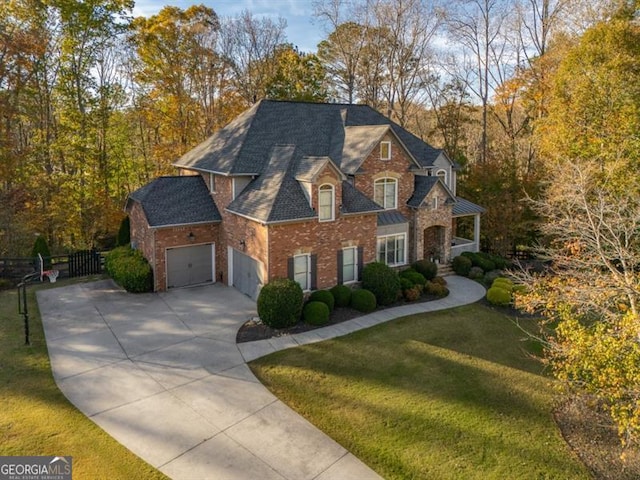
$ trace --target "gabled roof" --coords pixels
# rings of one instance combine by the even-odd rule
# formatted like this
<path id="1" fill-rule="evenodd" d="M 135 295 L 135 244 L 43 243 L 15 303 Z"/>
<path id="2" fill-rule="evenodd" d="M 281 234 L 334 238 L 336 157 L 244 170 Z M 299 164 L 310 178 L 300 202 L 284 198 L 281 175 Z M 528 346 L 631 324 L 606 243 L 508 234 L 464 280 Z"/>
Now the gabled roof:
<path id="1" fill-rule="evenodd" d="M 295 176 L 296 180 L 306 182 L 314 182 L 319 174 L 324 168 L 325 166 L 330 165 L 340 178 L 344 180 L 345 176 L 342 172 L 328 156 L 321 157 L 307 156 L 303 156 L 298 163 L 296 167 Z"/>
<path id="2" fill-rule="evenodd" d="M 176 161 L 175 166 L 207 172 L 213 172 L 224 175 L 257 175 L 263 172 L 269 160 L 269 153 L 274 145 L 288 144 L 297 146 L 304 155 L 322 157 L 327 156 L 346 173 L 345 167 L 352 166 L 357 157 L 355 148 L 363 138 L 361 126 L 380 133 L 390 129 L 406 148 L 412 157 L 423 167 L 430 167 L 442 151 L 432 147 L 375 110 L 365 105 L 327 104 L 262 100 L 229 124 Z"/>
<path id="3" fill-rule="evenodd" d="M 426 197 L 437 184 L 444 188 L 451 200 L 451 201 L 455 201 L 455 197 L 446 185 L 436 176 L 432 176 L 416 175 L 414 182 L 414 191 L 412 196 L 406 204 L 411 207 L 417 208 L 421 206 Z"/>
<path id="4" fill-rule="evenodd" d="M 160 177 L 130 194 L 130 200 L 140 203 L 150 227 L 158 227 L 174 225 L 221 222 L 222 218 L 215 203 L 210 194 L 202 177 L 198 176 L 170 176 Z"/>
<path id="5" fill-rule="evenodd" d="M 267 223 L 313 218 L 317 216 L 315 211 L 311 208 L 302 188 L 297 180 L 293 177 L 292 170 L 294 171 L 297 149 L 295 145 L 276 145 L 271 150 L 268 163 L 265 168 L 263 174 L 252 181 L 227 207 L 228 211 L 262 222 Z"/>

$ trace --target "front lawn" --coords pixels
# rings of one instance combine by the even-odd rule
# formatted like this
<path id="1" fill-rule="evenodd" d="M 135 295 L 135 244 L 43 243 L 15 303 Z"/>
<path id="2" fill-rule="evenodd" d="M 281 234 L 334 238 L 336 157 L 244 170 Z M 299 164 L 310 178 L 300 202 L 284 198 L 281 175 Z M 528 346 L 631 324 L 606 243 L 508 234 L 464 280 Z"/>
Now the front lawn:
<path id="1" fill-rule="evenodd" d="M 29 286 L 29 304 L 31 335 L 31 346 L 25 346 L 22 317 L 18 316 L 16 290 L 0 291 L 0 456 L 40 455 L 73 457 L 73 479 L 155 479 L 166 478 L 163 474 L 136 456 L 116 441 L 75 408 L 58 389 L 53 379 L 41 322 L 36 303 L 34 290 L 43 286 Z M 63 285 L 69 282 L 58 282 Z"/>
<path id="2" fill-rule="evenodd" d="M 251 367 L 260 380 L 280 398 L 387 479 L 566 479 L 591 478 L 586 469 L 569 450 L 552 418 L 554 395 L 552 381 L 542 373 L 542 365 L 531 356 L 538 348 L 504 315 L 482 305 L 477 304 L 445 311 L 407 317 L 336 339 L 275 353 L 252 362 Z"/>

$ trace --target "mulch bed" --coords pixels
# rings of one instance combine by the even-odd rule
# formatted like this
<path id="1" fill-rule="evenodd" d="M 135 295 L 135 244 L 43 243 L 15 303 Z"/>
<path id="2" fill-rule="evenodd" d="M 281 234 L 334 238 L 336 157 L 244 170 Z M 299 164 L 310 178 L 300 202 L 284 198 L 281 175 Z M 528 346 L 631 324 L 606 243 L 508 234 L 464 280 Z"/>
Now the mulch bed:
<path id="1" fill-rule="evenodd" d="M 567 399 L 555 410 L 555 419 L 566 441 L 574 452 L 591 472 L 594 478 L 598 480 L 636 480 L 640 478 L 640 451 L 636 448 L 623 449 L 617 434 L 617 430 L 609 417 L 592 399 L 582 396 L 574 396 Z"/>
<path id="2" fill-rule="evenodd" d="M 321 326 L 308 325 L 301 321 L 292 327 L 281 329 L 275 329 L 263 324 L 256 319 L 249 320 L 240 328 L 237 334 L 236 343 L 241 343 L 260 340 L 310 331 L 319 328 L 340 323 L 355 318 L 366 315 L 356 310 L 348 307 L 334 308 L 329 319 L 329 323 Z M 415 302 L 409 302 L 402 300 L 388 306 L 382 307 L 378 307 L 379 310 L 412 304 L 423 303 L 443 298 L 424 294 Z"/>

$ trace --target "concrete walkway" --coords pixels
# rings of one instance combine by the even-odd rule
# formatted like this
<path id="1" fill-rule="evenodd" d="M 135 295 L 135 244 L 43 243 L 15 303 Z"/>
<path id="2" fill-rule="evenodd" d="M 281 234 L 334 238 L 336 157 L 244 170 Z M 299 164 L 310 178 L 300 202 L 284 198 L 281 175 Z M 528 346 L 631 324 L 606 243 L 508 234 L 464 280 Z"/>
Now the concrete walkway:
<path id="1" fill-rule="evenodd" d="M 484 295 L 484 289 L 476 283 L 460 277 L 447 277 L 451 294 L 442 300 L 381 311 L 346 322 L 301 334 L 236 345 L 235 339 L 238 328 L 255 314 L 255 303 L 232 288 L 216 285 L 176 290 L 160 294 L 131 295 L 119 289 L 109 280 L 39 291 L 37 295 L 54 377 L 64 395 L 85 414 L 121 443 L 173 479 L 341 479 L 375 479 L 380 477 L 342 447 L 282 403 L 257 381 L 245 362 L 277 350 L 339 336 L 405 315 L 444 309 L 477 301 Z"/>

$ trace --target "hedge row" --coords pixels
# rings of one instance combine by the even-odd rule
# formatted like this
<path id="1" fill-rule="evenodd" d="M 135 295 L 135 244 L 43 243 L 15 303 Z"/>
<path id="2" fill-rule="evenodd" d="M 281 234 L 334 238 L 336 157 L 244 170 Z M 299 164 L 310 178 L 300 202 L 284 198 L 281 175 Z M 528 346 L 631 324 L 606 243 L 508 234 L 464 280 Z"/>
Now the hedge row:
<path id="1" fill-rule="evenodd" d="M 432 295 L 445 296 L 448 292 L 445 281 L 437 276 L 437 265 L 427 261 L 419 261 L 399 274 L 385 264 L 377 262 L 371 263 L 365 266 L 362 273 L 362 288 L 354 290 L 344 285 L 338 285 L 329 290 L 320 290 L 312 292 L 305 306 L 300 285 L 289 279 L 276 279 L 263 287 L 257 301 L 259 315 L 263 323 L 274 328 L 284 328 L 294 325 L 302 317 L 305 322 L 314 325 L 322 325 L 328 322 L 331 313 L 335 307 L 351 307 L 363 313 L 371 312 L 379 305 L 385 306 L 395 302 L 403 295 L 409 301 L 418 300 L 423 290 Z"/>

